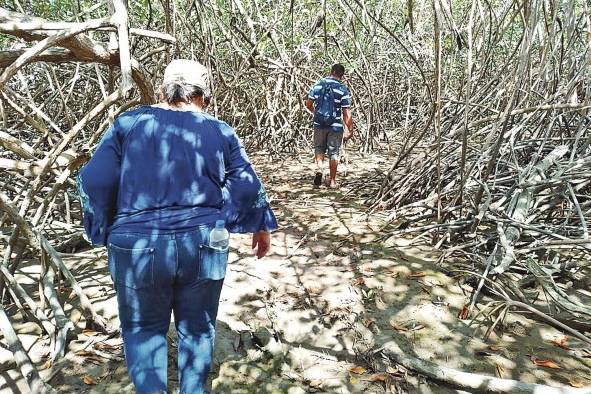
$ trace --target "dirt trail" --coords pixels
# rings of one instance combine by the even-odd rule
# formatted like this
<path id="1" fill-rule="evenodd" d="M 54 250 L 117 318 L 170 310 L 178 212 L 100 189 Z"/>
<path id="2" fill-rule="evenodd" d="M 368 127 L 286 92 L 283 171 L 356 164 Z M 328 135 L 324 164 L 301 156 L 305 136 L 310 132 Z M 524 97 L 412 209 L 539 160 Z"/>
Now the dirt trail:
<path id="1" fill-rule="evenodd" d="M 210 379 L 215 393 L 296 393 L 319 392 L 339 393 L 456 392 L 410 374 L 384 360 L 374 351 L 387 341 L 396 341 L 404 351 L 428 360 L 466 371 L 548 384 L 591 383 L 591 360 L 575 350 L 584 347 L 571 338 L 568 343 L 570 351 L 554 346 L 548 341 L 564 337 L 556 329 L 510 314 L 504 332 L 493 333 L 488 343 L 481 340 L 489 323 L 483 317 L 474 321 L 457 319 L 458 313 L 466 301 L 467 287 L 446 275 L 435 265 L 436 257 L 429 249 L 410 248 L 406 239 L 380 241 L 387 218 L 378 214 L 367 216 L 360 190 L 388 160 L 388 156 L 351 156 L 341 190 L 315 189 L 311 185 L 312 166 L 294 155 L 279 163 L 260 156 L 254 158 L 258 172 L 264 179 L 282 228 L 273 235 L 273 253 L 267 258 L 258 261 L 251 256 L 248 236 L 235 236 L 218 318 L 215 360 Z M 72 342 L 70 355 L 54 367 L 53 385 L 63 392 L 115 393 L 133 392 L 122 359 L 121 340 L 85 332 Z M 104 250 L 92 250 L 66 258 L 103 314 L 117 324 L 114 295 L 107 272 Z M 14 392 L 13 387 L 24 387 L 15 370 L 2 372 L 1 392 Z M 555 361 L 561 369 L 536 367 L 530 359 L 531 355 Z M 172 356 L 170 372 L 171 392 L 176 387 L 175 362 Z M 175 338 L 171 329 L 171 357 L 175 351 Z"/>

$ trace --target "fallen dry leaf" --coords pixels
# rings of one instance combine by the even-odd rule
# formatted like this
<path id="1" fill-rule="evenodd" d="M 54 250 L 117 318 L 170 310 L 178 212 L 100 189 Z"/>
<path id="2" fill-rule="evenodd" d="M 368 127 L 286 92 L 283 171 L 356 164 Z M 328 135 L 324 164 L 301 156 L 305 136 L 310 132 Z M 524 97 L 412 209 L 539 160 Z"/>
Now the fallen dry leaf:
<path id="1" fill-rule="evenodd" d="M 415 326 L 410 330 L 415 331 L 417 331 L 422 329 L 426 327 L 425 326 L 421 324 L 420 324 L 416 326 Z"/>
<path id="2" fill-rule="evenodd" d="M 85 375 L 82 379 L 85 384 L 90 385 L 96 385 L 96 381 L 89 375 Z"/>
<path id="3" fill-rule="evenodd" d="M 366 369 L 364 367 L 360 366 L 356 366 L 352 368 L 348 371 L 354 374 L 362 374 L 366 372 Z"/>
<path id="4" fill-rule="evenodd" d="M 375 324 L 376 321 L 373 319 L 364 319 L 363 321 L 363 325 L 367 328 L 368 328 L 372 325 Z"/>
<path id="5" fill-rule="evenodd" d="M 369 376 L 368 380 L 374 382 L 386 382 L 390 380 L 391 379 L 389 375 L 385 373 L 380 373 L 376 374 L 373 374 Z"/>
<path id="6" fill-rule="evenodd" d="M 352 375 L 350 375 L 350 384 L 354 385 L 357 381 L 357 379 Z"/>
<path id="7" fill-rule="evenodd" d="M 460 320 L 464 320 L 468 318 L 469 314 L 469 309 L 467 305 L 464 305 L 461 311 L 459 312 L 458 317 Z"/>
<path id="8" fill-rule="evenodd" d="M 44 370 L 49 369 L 51 368 L 53 364 L 52 360 L 48 360 L 43 364 L 42 369 Z"/>
<path id="9" fill-rule="evenodd" d="M 322 290 L 318 287 L 311 286 L 306 288 L 309 293 L 312 294 L 319 294 L 321 291 Z"/>
<path id="10" fill-rule="evenodd" d="M 311 380 L 308 384 L 309 387 L 314 388 L 321 388 L 322 384 L 322 381 L 318 379 L 313 379 L 315 380 Z"/>
<path id="11" fill-rule="evenodd" d="M 363 266 L 362 268 L 361 266 L 361 271 L 365 273 L 373 273 L 373 267 L 369 266 Z"/>
<path id="12" fill-rule="evenodd" d="M 496 372 L 498 377 L 500 378 L 504 378 L 504 374 L 505 370 L 504 367 L 498 364 L 495 364 L 496 368 Z"/>
<path id="13" fill-rule="evenodd" d="M 406 332 L 410 330 L 408 328 L 397 323 L 392 321 L 390 321 L 390 324 L 393 329 L 400 332 Z"/>
<path id="14" fill-rule="evenodd" d="M 354 285 L 360 286 L 365 284 L 365 281 L 363 277 L 359 277 L 361 278 L 357 278 L 354 282 Z"/>
<path id="15" fill-rule="evenodd" d="M 498 346 L 494 345 L 489 345 L 488 349 L 491 351 L 496 352 L 500 351 L 502 349 Z"/>
<path id="16" fill-rule="evenodd" d="M 119 350 L 121 347 L 121 345 L 113 345 L 103 342 L 96 342 L 98 343 L 94 343 L 93 346 L 95 349 L 102 350 Z"/>
<path id="17" fill-rule="evenodd" d="M 86 350 L 80 350 L 75 353 L 75 354 L 81 356 L 85 357 L 93 355 L 95 355 L 96 354 Z"/>
<path id="18" fill-rule="evenodd" d="M 424 277 L 426 276 L 426 273 L 423 271 L 418 271 L 420 272 L 411 273 L 409 276 L 409 278 L 414 279 Z"/>
<path id="19" fill-rule="evenodd" d="M 561 369 L 561 367 L 557 363 L 552 360 L 548 359 L 544 360 L 540 359 L 537 357 L 532 355 L 530 358 L 533 363 L 539 366 L 540 366 L 553 369 Z"/>
<path id="20" fill-rule="evenodd" d="M 579 388 L 585 387 L 585 383 L 583 381 L 576 379 L 571 379 L 570 378 L 569 383 L 572 387 Z"/>
<path id="21" fill-rule="evenodd" d="M 405 374 L 405 368 L 399 365 L 395 367 L 391 366 L 386 367 L 386 371 L 388 374 L 400 376 Z"/>
<path id="22" fill-rule="evenodd" d="M 570 350 L 570 349 L 567 344 L 568 343 L 568 339 L 569 337 L 565 335 L 566 336 L 558 337 L 557 337 L 549 341 L 551 343 L 556 346 L 566 350 Z"/>
<path id="23" fill-rule="evenodd" d="M 82 333 L 88 336 L 95 336 L 99 334 L 97 331 L 90 329 L 84 329 L 83 328 Z"/>

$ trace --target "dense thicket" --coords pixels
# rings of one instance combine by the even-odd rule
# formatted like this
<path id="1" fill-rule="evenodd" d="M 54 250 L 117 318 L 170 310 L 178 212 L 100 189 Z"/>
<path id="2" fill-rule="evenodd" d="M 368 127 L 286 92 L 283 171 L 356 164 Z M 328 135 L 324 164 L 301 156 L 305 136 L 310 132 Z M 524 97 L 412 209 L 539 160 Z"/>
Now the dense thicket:
<path id="1" fill-rule="evenodd" d="M 460 257 L 460 270 L 474 273 L 476 288 L 465 314 L 470 315 L 483 287 L 503 301 L 489 305 L 499 322 L 516 301 L 533 313 L 533 306 L 540 304 L 537 293 L 528 290 L 538 285 L 551 305 L 551 316 L 571 326 L 589 330 L 589 299 L 575 289 L 587 289 L 591 246 L 589 239 L 591 169 L 589 119 L 590 22 L 589 10 L 584 2 L 535 1 L 520 3 L 511 2 L 488 7 L 475 0 L 464 11 L 463 18 L 454 22 L 444 4 L 435 3 L 435 69 L 430 116 L 423 116 L 425 126 L 416 130 L 405 143 L 380 185 L 378 193 L 368 197 L 375 209 L 388 209 L 397 222 L 391 235 L 414 234 L 416 240 L 426 236 L 436 247 L 445 249 L 440 259 L 449 270 L 451 257 Z M 450 36 L 454 40 L 451 48 L 444 43 Z"/>
<path id="2" fill-rule="evenodd" d="M 341 0 L 266 2 L 253 0 L 193 1 L 38 1 L 6 0 L 0 10 L 0 88 L 0 142 L 1 194 L 0 241 L 3 251 L 0 269 L 7 295 L 28 305 L 34 318 L 52 339 L 52 359 L 61 356 L 71 324 L 54 289 L 54 273 L 64 274 L 82 301 L 88 323 L 99 329 L 107 329 L 61 260 L 58 251 L 70 250 L 81 242 L 77 198 L 73 178 L 115 115 L 133 106 L 156 101 L 155 87 L 168 60 L 177 57 L 196 58 L 211 68 L 214 97 L 210 110 L 234 126 L 250 148 L 275 153 L 309 147 L 310 123 L 301 101 L 312 83 L 336 61 L 344 63 L 353 97 L 357 148 L 366 151 L 391 147 L 392 162 L 384 164 L 383 173 L 364 186 L 371 209 L 390 211 L 393 227 L 384 237 L 415 234 L 444 250 L 442 259 L 450 270 L 449 257 L 460 258 L 461 269 L 478 279 L 466 314 L 471 313 L 482 289 L 502 300 L 490 306 L 498 320 L 514 305 L 538 312 L 535 300 L 525 289 L 538 285 L 552 300 L 551 316 L 536 314 L 546 321 L 588 331 L 591 312 L 582 299 L 556 283 L 569 282 L 572 289 L 588 286 L 591 161 L 589 123 L 591 53 L 590 14 L 585 0 L 430 1 L 424 0 L 388 1 Z M 12 277 L 24 257 L 36 259 L 43 267 L 40 281 L 47 307 L 40 307 Z M 0 309 L 0 326 L 32 388 L 43 386 L 22 349 L 6 315 Z"/>

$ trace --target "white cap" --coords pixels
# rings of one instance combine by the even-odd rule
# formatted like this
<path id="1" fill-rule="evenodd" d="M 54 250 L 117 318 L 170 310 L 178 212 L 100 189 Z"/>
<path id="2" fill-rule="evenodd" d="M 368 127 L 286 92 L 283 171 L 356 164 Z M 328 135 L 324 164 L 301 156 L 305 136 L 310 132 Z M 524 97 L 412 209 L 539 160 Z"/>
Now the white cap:
<path id="1" fill-rule="evenodd" d="M 165 70 L 163 80 L 163 84 L 174 83 L 186 83 L 194 85 L 205 91 L 209 90 L 208 81 L 208 73 L 207 68 L 200 63 L 196 61 L 185 59 L 175 59 L 169 63 Z"/>

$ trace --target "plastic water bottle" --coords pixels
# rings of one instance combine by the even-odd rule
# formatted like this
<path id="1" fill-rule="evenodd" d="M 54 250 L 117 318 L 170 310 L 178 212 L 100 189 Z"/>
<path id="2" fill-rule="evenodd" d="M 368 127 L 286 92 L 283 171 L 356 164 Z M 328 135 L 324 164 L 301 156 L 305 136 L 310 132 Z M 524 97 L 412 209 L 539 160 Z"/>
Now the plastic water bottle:
<path id="1" fill-rule="evenodd" d="M 209 247 L 213 249 L 222 250 L 226 250 L 229 246 L 229 233 L 225 227 L 225 223 L 224 220 L 216 220 L 215 227 L 211 230 L 209 240 Z"/>

